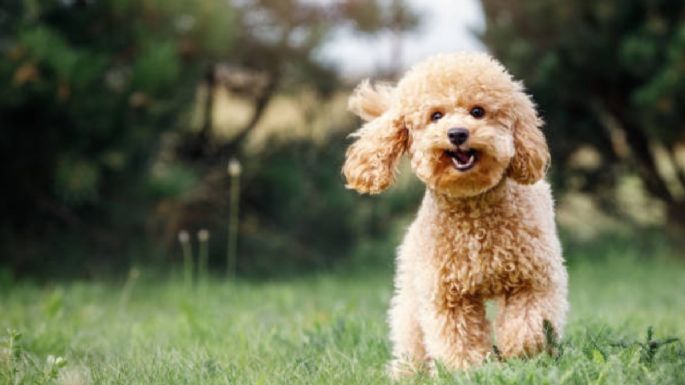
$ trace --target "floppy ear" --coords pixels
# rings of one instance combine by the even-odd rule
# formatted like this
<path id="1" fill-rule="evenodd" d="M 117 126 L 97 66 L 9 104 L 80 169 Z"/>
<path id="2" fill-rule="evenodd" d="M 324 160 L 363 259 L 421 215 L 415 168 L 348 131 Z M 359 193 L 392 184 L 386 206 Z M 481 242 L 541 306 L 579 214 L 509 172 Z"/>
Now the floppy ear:
<path id="1" fill-rule="evenodd" d="M 374 87 L 367 78 L 361 82 L 354 90 L 348 101 L 348 109 L 365 121 L 370 121 L 378 117 L 388 110 L 390 105 L 393 89 L 393 87 L 387 84 L 376 84 Z"/>
<path id="2" fill-rule="evenodd" d="M 390 106 L 390 95 L 392 91 L 388 86 L 375 90 L 366 80 L 357 89 L 351 97 L 348 108 L 368 122 L 350 136 L 357 139 L 349 147 L 346 153 L 346 158 L 342 171 L 347 181 L 346 187 L 362 193 L 377 194 L 388 188 L 394 181 L 398 161 L 405 150 L 408 134 L 401 117 Z"/>
<path id="3" fill-rule="evenodd" d="M 513 130 L 515 154 L 510 163 L 508 175 L 521 184 L 532 184 L 543 178 L 547 170 L 550 160 L 550 156 L 547 144 L 541 129 L 543 123 L 542 119 L 538 116 L 534 104 L 528 96 L 521 90 L 516 93 L 513 111 L 515 121 Z"/>

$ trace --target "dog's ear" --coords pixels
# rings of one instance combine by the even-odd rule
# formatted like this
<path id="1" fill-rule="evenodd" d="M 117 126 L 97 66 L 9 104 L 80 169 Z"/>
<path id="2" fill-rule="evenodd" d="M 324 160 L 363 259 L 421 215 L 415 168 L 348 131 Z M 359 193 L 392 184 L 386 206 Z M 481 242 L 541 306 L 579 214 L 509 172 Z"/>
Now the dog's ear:
<path id="1" fill-rule="evenodd" d="M 546 141 L 541 129 L 543 122 L 536 112 L 535 106 L 531 99 L 524 93 L 522 87 L 516 94 L 513 107 L 514 124 L 513 131 L 515 154 L 510 164 L 508 175 L 521 184 L 532 184 L 543 178 L 547 170 L 550 160 L 550 155 Z"/>
<path id="2" fill-rule="evenodd" d="M 371 85 L 370 81 L 366 79 L 357 86 L 348 100 L 348 109 L 365 121 L 370 121 L 378 117 L 388 110 L 390 105 L 393 89 L 390 85 L 382 84 Z"/>
<path id="3" fill-rule="evenodd" d="M 346 187 L 362 193 L 377 194 L 388 188 L 394 181 L 398 162 L 405 150 L 407 141 L 408 133 L 404 126 L 402 117 L 391 108 L 391 88 L 385 87 L 375 89 L 366 81 L 361 83 L 350 98 L 349 103 L 349 109 L 367 121 L 361 128 L 351 135 L 356 140 L 349 147 L 346 153 L 346 158 L 342 171 L 347 181 Z"/>

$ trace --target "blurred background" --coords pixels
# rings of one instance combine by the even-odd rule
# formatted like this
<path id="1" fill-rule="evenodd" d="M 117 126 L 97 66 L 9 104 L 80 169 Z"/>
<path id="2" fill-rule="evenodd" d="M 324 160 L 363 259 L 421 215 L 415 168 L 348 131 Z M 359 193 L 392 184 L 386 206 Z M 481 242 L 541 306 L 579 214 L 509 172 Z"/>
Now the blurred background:
<path id="1" fill-rule="evenodd" d="M 163 272 L 181 269 L 184 246 L 199 247 L 213 275 L 223 274 L 229 268 L 242 278 L 259 279 L 327 270 L 390 269 L 397 243 L 417 208 L 424 189 L 404 164 L 399 182 L 387 193 L 370 199 L 344 189 L 340 170 L 349 135 L 361 122 L 345 110 L 347 96 L 360 79 L 396 80 L 408 66 L 434 53 L 467 50 L 489 51 L 523 81 L 539 105 L 554 160 L 550 175 L 558 206 L 558 223 L 569 258 L 600 257 L 606 248 L 629 248 L 647 261 L 656 248 L 669 247 L 681 259 L 685 224 L 685 1 L 672 0 L 433 0 L 5 0 L 0 7 L 0 281 L 62 277 L 96 278 L 122 274 L 134 267 Z"/>

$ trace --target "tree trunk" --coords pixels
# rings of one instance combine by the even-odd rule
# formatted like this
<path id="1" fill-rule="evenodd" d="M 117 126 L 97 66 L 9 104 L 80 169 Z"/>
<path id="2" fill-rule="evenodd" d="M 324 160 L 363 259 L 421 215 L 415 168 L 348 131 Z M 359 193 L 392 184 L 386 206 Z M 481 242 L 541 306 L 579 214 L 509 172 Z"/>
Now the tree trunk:
<path id="1" fill-rule="evenodd" d="M 667 205 L 667 225 L 672 229 L 679 235 L 685 234 L 685 201 L 679 201 L 671 204 Z M 682 238 L 679 239 L 682 241 Z"/>
<path id="2" fill-rule="evenodd" d="M 668 188 L 667 184 L 659 172 L 654 158 L 649 146 L 650 142 L 649 138 L 633 120 L 624 115 L 625 108 L 623 106 L 628 104 L 621 102 L 615 103 L 607 103 L 608 110 L 615 118 L 618 123 L 619 128 L 624 131 L 627 143 L 630 148 L 632 156 L 637 166 L 638 175 L 643 181 L 648 192 L 656 198 L 663 201 L 668 205 L 675 203 L 674 198 Z"/>
<path id="3" fill-rule="evenodd" d="M 203 107 L 203 121 L 199 135 L 199 144 L 202 148 L 204 150 L 210 141 L 213 129 L 213 121 L 214 99 L 216 87 L 216 75 L 214 65 L 210 65 L 205 75 L 206 94 Z"/>
<path id="4" fill-rule="evenodd" d="M 685 187 L 685 171 L 680 165 L 677 160 L 677 149 L 674 143 L 669 146 L 664 146 L 667 150 L 669 155 L 669 159 L 672 164 L 675 173 L 678 180 L 684 189 Z"/>
<path id="5" fill-rule="evenodd" d="M 216 86 L 216 77 L 214 65 L 210 65 L 205 74 L 204 81 L 206 89 L 206 94 L 202 102 L 202 121 L 199 132 L 195 133 L 188 133 L 187 138 L 182 141 L 177 149 L 177 154 L 181 157 L 193 161 L 197 161 L 206 158 L 210 151 L 211 138 L 213 129 L 213 119 L 214 97 Z"/>
<path id="6" fill-rule="evenodd" d="M 623 109 L 618 108 L 610 111 L 618 121 L 621 129 L 625 132 L 627 142 L 630 148 L 632 156 L 636 162 L 638 167 L 638 175 L 642 180 L 648 193 L 665 204 L 667 213 L 666 214 L 667 226 L 675 233 L 680 235 L 685 234 L 685 200 L 676 198 L 670 191 L 666 182 L 659 172 L 653 155 L 649 147 L 650 139 L 640 127 L 622 114 Z M 680 180 L 680 171 L 676 166 L 676 171 Z"/>

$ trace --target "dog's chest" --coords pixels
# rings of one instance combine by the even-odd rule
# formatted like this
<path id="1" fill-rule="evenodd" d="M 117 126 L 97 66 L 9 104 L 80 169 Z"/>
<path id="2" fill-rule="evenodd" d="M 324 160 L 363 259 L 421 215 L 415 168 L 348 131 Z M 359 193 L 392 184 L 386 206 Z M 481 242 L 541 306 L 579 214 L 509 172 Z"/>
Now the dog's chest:
<path id="1" fill-rule="evenodd" d="M 440 289 L 448 297 L 475 295 L 486 297 L 495 296 L 525 284 L 537 268 L 534 264 L 532 248 L 536 245 L 539 235 L 535 228 L 521 220 L 520 213 L 515 213 L 502 207 L 491 207 L 487 209 L 475 209 L 440 213 L 436 221 L 438 225 L 433 233 L 434 243 L 433 258 L 438 264 L 438 276 Z"/>

